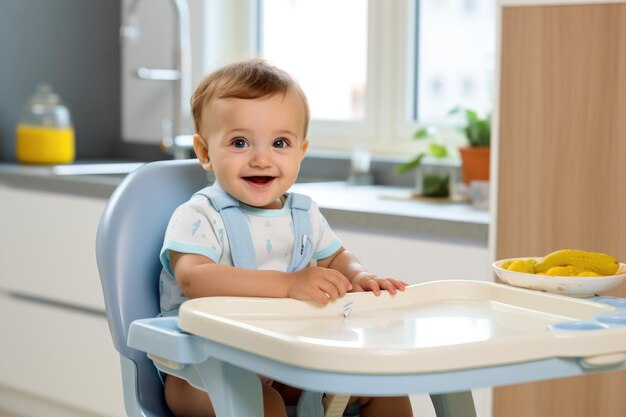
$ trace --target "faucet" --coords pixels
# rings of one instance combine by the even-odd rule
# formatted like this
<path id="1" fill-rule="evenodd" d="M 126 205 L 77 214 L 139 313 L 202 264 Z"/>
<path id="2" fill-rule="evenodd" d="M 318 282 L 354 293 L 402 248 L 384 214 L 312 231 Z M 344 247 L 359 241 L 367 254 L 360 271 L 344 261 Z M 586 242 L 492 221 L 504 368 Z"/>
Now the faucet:
<path id="1" fill-rule="evenodd" d="M 162 137 L 161 148 L 175 159 L 184 159 L 188 157 L 192 149 L 193 139 L 190 126 L 191 122 L 189 104 L 191 88 L 191 47 L 190 24 L 190 13 L 187 0 L 171 0 L 176 16 L 176 41 L 175 57 L 178 69 L 151 69 L 142 67 L 137 69 L 135 74 L 139 79 L 155 81 L 175 81 L 173 113 L 172 119 L 165 119 L 161 125 Z M 129 0 L 128 6 L 120 32 L 121 41 L 137 42 L 139 38 L 139 28 L 138 7 L 141 0 Z"/>

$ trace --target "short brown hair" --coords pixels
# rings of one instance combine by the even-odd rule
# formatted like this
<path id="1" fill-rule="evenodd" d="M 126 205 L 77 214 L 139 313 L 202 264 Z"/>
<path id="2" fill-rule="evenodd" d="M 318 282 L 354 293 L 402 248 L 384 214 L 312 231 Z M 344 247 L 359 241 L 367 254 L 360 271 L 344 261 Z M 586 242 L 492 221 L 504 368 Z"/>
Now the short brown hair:
<path id="1" fill-rule="evenodd" d="M 303 91 L 295 79 L 286 72 L 261 59 L 251 59 L 245 61 L 237 62 L 223 67 L 206 76 L 199 84 L 191 98 L 191 107 L 196 133 L 200 133 L 200 128 L 202 120 L 202 111 L 205 105 L 213 100 L 227 98 L 254 99 L 273 95 L 279 93 L 284 94 L 293 89 L 301 97 L 305 112 L 304 133 L 306 139 L 310 116 L 310 112 L 307 99 Z"/>

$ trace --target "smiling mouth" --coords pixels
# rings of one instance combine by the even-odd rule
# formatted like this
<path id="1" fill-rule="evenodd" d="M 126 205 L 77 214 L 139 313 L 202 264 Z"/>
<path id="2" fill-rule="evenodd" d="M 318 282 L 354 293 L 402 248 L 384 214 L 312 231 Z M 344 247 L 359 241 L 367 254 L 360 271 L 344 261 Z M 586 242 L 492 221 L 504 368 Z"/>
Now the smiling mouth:
<path id="1" fill-rule="evenodd" d="M 272 176 L 246 176 L 248 177 L 243 177 L 244 180 L 255 185 L 260 185 L 260 186 L 269 184 L 270 183 L 276 178 Z"/>

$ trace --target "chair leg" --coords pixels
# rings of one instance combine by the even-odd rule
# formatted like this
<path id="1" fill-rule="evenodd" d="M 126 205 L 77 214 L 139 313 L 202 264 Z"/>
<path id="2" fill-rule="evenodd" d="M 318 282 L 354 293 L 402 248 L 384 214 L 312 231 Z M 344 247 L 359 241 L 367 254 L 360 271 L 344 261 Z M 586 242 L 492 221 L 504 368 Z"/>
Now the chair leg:
<path id="1" fill-rule="evenodd" d="M 344 413 L 346 407 L 350 398 L 350 394 L 327 394 L 323 397 L 322 401 L 324 408 L 324 417 L 342 417 Z"/>
<path id="2" fill-rule="evenodd" d="M 434 407 L 435 411 L 437 417 L 476 417 L 476 412 L 471 391 L 462 391 L 462 392 L 439 394 L 429 394 Z"/>
<path id="3" fill-rule="evenodd" d="M 209 359 L 203 363 L 193 365 L 197 370 L 205 390 L 209 395 L 217 417 L 263 417 L 263 405 L 261 381 L 256 374 L 241 368 L 213 359 Z"/>

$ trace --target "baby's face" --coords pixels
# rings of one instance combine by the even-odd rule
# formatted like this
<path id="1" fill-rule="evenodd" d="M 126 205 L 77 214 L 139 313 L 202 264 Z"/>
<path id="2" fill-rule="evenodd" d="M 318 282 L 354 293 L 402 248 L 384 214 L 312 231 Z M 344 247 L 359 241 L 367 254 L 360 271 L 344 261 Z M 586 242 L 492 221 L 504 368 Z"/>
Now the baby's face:
<path id="1" fill-rule="evenodd" d="M 260 208 L 282 208 L 281 196 L 295 183 L 299 170 L 301 161 L 306 151 L 308 142 L 303 136 L 305 116 L 304 106 L 298 94 L 289 90 L 285 95 L 279 94 L 257 99 L 244 99 L 230 98 L 217 100 L 209 104 L 203 112 L 204 125 L 201 134 L 202 138 L 196 138 L 196 141 L 204 141 L 208 149 L 208 163 L 202 163 L 206 170 L 212 169 L 219 183 L 231 196 L 248 205 Z"/>

